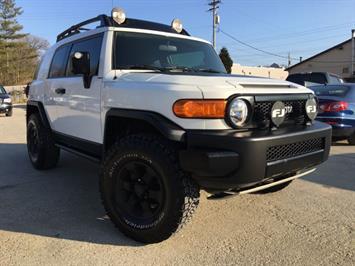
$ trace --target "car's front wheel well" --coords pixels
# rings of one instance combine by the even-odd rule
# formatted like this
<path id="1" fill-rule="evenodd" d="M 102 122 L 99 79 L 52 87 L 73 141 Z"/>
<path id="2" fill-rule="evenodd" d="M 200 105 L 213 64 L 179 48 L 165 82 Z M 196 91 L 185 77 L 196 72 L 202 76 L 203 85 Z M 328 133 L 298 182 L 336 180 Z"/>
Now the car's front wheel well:
<path id="1" fill-rule="evenodd" d="M 137 119 L 122 117 L 117 117 L 114 116 L 106 118 L 104 143 L 105 152 L 120 138 L 130 135 L 141 133 L 148 133 L 156 135 L 162 136 L 161 132 L 158 130 L 148 122 L 141 119 Z"/>
<path id="2" fill-rule="evenodd" d="M 28 124 L 29 118 L 30 118 L 32 114 L 38 114 L 39 112 L 39 110 L 37 106 L 31 105 L 27 105 L 26 112 L 26 120 Z"/>

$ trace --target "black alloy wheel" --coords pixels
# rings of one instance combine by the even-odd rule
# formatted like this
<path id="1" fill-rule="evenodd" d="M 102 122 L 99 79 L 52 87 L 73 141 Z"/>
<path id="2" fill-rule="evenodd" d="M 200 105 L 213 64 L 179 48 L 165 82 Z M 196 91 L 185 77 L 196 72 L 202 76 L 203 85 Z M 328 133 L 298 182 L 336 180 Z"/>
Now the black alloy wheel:
<path id="1" fill-rule="evenodd" d="M 136 224 L 150 223 L 157 219 L 164 206 L 165 196 L 165 192 L 162 180 L 157 171 L 151 166 L 142 161 L 136 160 L 138 161 L 129 161 L 124 164 L 115 176 L 115 192 L 114 194 L 117 211 L 125 215 L 126 219 Z"/>

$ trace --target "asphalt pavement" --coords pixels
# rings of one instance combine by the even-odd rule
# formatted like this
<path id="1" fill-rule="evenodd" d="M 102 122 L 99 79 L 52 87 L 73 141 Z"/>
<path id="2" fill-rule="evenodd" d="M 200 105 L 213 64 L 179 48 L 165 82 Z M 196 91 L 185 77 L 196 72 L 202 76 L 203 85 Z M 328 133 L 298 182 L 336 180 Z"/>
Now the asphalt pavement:
<path id="1" fill-rule="evenodd" d="M 151 245 L 142 245 L 123 236 L 111 223 L 105 215 L 98 192 L 98 165 L 89 161 L 64 152 L 57 168 L 49 171 L 39 172 L 33 169 L 28 159 L 26 150 L 25 123 L 25 110 L 23 104 L 14 107 L 14 116 L 9 118 L 0 114 L 0 265 L 176 265 L 355 265 L 355 146 L 349 146 L 344 142 L 338 143 L 332 147 L 330 159 L 318 168 L 316 172 L 302 179 L 297 180 L 286 189 L 276 194 L 253 194 L 215 201 L 207 201 L 205 192 L 201 194 L 200 206 L 192 220 L 182 231 L 163 243 Z"/>

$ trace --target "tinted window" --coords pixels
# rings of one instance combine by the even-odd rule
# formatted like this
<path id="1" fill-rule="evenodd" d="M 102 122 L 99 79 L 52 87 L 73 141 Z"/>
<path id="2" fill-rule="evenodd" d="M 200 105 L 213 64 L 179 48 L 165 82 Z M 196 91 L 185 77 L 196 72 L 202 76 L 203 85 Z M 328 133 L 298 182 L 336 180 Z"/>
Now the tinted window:
<path id="1" fill-rule="evenodd" d="M 309 88 L 316 92 L 314 93 L 318 96 L 329 96 L 342 97 L 346 97 L 348 94 L 350 90 L 350 87 L 346 86 L 314 86 Z"/>
<path id="2" fill-rule="evenodd" d="M 290 81 L 301 85 L 305 85 L 305 82 L 307 82 L 319 84 L 326 84 L 327 82 L 327 80 L 324 74 L 320 73 L 306 73 L 304 74 L 297 74 L 289 75 L 289 78 L 288 76 L 287 81 Z"/>
<path id="3" fill-rule="evenodd" d="M 0 94 L 6 94 L 6 92 L 4 88 L 2 88 L 4 87 L 0 85 Z"/>
<path id="4" fill-rule="evenodd" d="M 51 78 L 64 77 L 65 75 L 67 62 L 68 60 L 68 56 L 70 48 L 70 46 L 68 45 L 56 49 L 58 50 L 56 51 L 52 61 L 50 70 L 49 74 L 49 78 Z"/>
<path id="5" fill-rule="evenodd" d="M 304 75 L 298 74 L 291 74 L 293 75 L 289 75 L 286 80 L 300 85 L 304 85 L 304 78 L 301 77 Z"/>
<path id="6" fill-rule="evenodd" d="M 96 37 L 77 42 L 74 43 L 71 50 L 70 55 L 70 59 L 74 54 L 76 52 L 88 52 L 90 55 L 90 61 L 91 75 L 97 75 L 98 73 L 99 63 L 100 59 L 101 49 L 103 37 L 102 35 Z M 76 75 L 72 72 L 72 68 L 71 59 L 70 62 L 68 62 L 67 75 L 68 76 L 74 76 Z"/>
<path id="7" fill-rule="evenodd" d="M 168 70 L 168 69 L 179 68 L 181 69 L 186 68 L 196 72 L 205 70 L 211 70 L 218 72 L 227 73 L 219 57 L 211 45 L 203 42 L 193 40 L 149 34 L 125 32 L 116 32 L 116 39 L 114 61 L 116 69 L 132 69 L 144 67 L 158 68 Z"/>
<path id="8" fill-rule="evenodd" d="M 309 74 L 306 80 L 307 81 L 314 83 L 322 84 L 326 84 L 327 82 L 327 80 L 324 74 L 318 73 L 311 73 L 313 74 Z"/>

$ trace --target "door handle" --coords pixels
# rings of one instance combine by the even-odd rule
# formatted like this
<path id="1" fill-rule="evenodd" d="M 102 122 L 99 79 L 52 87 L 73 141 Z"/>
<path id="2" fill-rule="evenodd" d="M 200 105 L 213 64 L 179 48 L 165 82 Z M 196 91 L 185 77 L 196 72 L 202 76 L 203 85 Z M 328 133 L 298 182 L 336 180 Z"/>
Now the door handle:
<path id="1" fill-rule="evenodd" d="M 62 88 L 57 88 L 56 90 L 55 88 L 55 93 L 60 94 L 65 94 L 66 93 L 66 89 Z"/>

